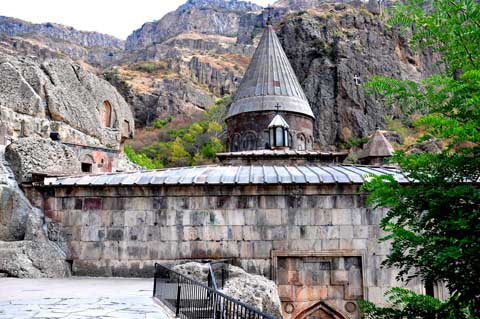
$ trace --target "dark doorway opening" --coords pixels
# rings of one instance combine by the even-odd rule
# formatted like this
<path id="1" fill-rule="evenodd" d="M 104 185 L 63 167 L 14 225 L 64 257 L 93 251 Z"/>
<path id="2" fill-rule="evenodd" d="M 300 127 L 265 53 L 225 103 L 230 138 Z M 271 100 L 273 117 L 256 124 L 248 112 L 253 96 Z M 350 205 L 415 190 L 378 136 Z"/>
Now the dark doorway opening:
<path id="1" fill-rule="evenodd" d="M 91 173 L 92 171 L 92 164 L 90 163 L 81 163 L 81 171 L 87 173 Z"/>

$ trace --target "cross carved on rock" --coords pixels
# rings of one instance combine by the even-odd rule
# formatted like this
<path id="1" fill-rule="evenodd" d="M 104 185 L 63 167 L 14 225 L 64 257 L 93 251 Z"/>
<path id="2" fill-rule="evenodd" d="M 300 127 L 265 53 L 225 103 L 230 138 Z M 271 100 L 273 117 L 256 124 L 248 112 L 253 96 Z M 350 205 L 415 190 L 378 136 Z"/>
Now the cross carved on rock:
<path id="1" fill-rule="evenodd" d="M 358 74 L 355 74 L 353 78 L 355 83 L 355 85 L 359 86 L 361 84 L 360 80 L 360 76 L 359 78 Z"/>

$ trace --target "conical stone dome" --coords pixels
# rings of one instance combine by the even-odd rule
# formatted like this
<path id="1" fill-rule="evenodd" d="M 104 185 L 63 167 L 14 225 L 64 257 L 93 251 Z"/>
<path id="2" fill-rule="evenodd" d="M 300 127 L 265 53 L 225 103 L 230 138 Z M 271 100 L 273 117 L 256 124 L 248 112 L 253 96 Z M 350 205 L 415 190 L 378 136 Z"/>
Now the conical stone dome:
<path id="1" fill-rule="evenodd" d="M 314 141 L 313 136 L 314 132 L 313 126 L 314 116 L 307 99 L 298 81 L 291 65 L 272 26 L 268 24 L 230 107 L 226 118 L 227 128 L 227 149 L 231 152 L 271 149 L 268 126 L 278 113 L 280 114 L 289 127 L 289 148 L 296 150 L 312 150 Z"/>
<path id="2" fill-rule="evenodd" d="M 289 61 L 272 26 L 268 24 L 240 85 L 238 89 L 228 113 L 227 118 L 241 113 L 252 112 L 275 111 L 275 106 L 280 103 L 282 112 L 293 112 L 305 115 L 314 118 L 312 110 Z"/>

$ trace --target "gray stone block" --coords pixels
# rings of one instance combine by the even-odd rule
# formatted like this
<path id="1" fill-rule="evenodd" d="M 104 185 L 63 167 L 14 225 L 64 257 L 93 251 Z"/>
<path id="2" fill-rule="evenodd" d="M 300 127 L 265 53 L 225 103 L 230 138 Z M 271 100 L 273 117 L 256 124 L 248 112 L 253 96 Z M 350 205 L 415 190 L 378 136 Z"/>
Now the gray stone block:
<path id="1" fill-rule="evenodd" d="M 335 225 L 352 225 L 352 214 L 350 209 L 333 209 L 332 212 L 332 224 Z"/>

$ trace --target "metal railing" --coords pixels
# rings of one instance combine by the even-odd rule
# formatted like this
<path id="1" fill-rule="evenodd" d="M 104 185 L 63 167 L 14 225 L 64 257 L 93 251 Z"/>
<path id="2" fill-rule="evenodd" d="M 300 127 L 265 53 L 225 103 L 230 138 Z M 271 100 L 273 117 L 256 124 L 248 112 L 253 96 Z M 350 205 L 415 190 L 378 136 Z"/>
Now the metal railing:
<path id="1" fill-rule="evenodd" d="M 201 319 L 205 318 L 222 319 L 278 319 L 240 301 L 226 295 L 215 289 L 163 266 L 159 264 L 155 264 L 154 292 L 153 295 L 161 301 L 174 312 L 177 317 L 188 319 Z"/>
<path id="2" fill-rule="evenodd" d="M 212 288 L 216 290 L 224 288 L 226 282 L 229 278 L 229 266 L 232 261 L 227 259 L 220 260 L 210 261 L 207 263 L 209 269 L 208 278 L 208 287 Z"/>

